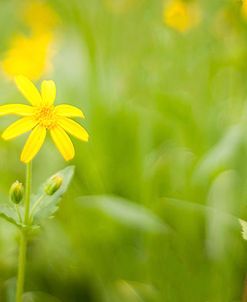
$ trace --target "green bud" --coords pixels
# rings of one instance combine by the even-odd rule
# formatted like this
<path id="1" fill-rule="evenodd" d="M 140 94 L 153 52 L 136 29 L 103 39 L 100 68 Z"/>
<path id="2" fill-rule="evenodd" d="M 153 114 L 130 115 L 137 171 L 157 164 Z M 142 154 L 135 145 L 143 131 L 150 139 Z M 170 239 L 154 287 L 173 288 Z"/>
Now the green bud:
<path id="1" fill-rule="evenodd" d="M 63 180 L 62 176 L 56 175 L 50 178 L 50 179 L 47 183 L 45 187 L 45 191 L 47 195 L 52 195 L 61 187 Z"/>
<path id="2" fill-rule="evenodd" d="M 24 194 L 24 185 L 17 180 L 11 185 L 10 189 L 9 194 L 11 201 L 15 203 L 15 204 L 19 204 L 23 198 Z"/>

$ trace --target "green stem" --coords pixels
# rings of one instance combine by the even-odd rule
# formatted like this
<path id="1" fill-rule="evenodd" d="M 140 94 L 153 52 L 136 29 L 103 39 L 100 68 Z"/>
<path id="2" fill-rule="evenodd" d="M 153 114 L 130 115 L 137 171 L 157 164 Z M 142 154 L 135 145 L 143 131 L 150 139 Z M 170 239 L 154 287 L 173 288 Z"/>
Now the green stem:
<path id="1" fill-rule="evenodd" d="M 16 302 L 22 302 L 23 291 L 24 285 L 25 270 L 26 260 L 27 240 L 27 238 L 24 230 L 22 228 L 20 234 L 21 234 L 20 239 L 19 251 L 18 270 L 17 284 L 16 295 Z"/>
<path id="2" fill-rule="evenodd" d="M 25 227 L 28 225 L 29 221 L 30 202 L 31 184 L 32 170 L 32 166 L 31 162 L 27 164 L 26 169 L 26 190 L 24 208 L 24 222 L 25 226 L 20 229 L 21 233 L 19 246 L 19 250 L 18 271 L 17 281 L 16 296 L 16 302 L 22 302 L 23 291 L 24 287 L 25 272 L 26 260 L 26 254 L 28 238 L 27 237 L 27 233 Z"/>
<path id="3" fill-rule="evenodd" d="M 24 222 L 27 226 L 29 219 L 30 201 L 31 188 L 32 170 L 32 162 L 31 162 L 27 164 L 26 169 L 26 189 L 25 187 L 26 192 L 25 199 L 25 203 L 24 208 L 25 206 L 24 212 L 25 210 L 24 218 Z"/>

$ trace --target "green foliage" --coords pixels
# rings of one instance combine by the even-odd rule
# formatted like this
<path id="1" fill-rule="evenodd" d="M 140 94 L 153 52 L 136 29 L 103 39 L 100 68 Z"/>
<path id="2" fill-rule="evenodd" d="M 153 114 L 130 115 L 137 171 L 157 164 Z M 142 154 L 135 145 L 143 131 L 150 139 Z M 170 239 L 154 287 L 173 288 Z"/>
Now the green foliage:
<path id="1" fill-rule="evenodd" d="M 17 213 L 16 210 L 13 205 L 9 204 L 5 203 L 7 204 L 0 204 L 0 217 L 1 217 L 7 221 L 17 226 L 22 226 L 22 223 L 20 221 Z"/>
<path id="2" fill-rule="evenodd" d="M 85 114 L 85 120 L 81 121 L 90 134 L 88 145 L 74 140 L 76 155 L 72 163 L 76 168 L 73 184 L 64 196 L 63 205 L 53 220 L 48 219 L 57 209 L 57 201 L 47 198 L 40 203 L 39 214 L 35 210 L 34 224 L 44 224 L 37 240 L 32 241 L 28 251 L 26 292 L 37 289 L 65 302 L 127 302 L 131 301 L 160 302 L 242 301 L 247 267 L 247 249 L 238 220 L 247 221 L 247 129 L 246 125 L 247 67 L 247 20 L 241 13 L 241 1 L 198 0 L 185 2 L 195 2 L 201 8 L 201 22 L 188 32 L 180 33 L 163 24 L 163 1 L 113 0 L 47 0 L 60 17 L 53 68 L 43 78 L 56 80 L 59 102 L 72 104 L 81 108 Z M 18 158 L 26 137 L 21 137 L 11 142 L 0 141 L 0 197 L 3 202 L 14 179 L 24 180 L 24 169 Z M 0 280 L 6 280 L 16 274 L 16 230 L 2 220 L 0 226 Z M 19 20 L 14 17 L 23 7 L 23 1 L 6 0 L 0 3 L 1 45 L 1 59 L 10 46 L 12 35 L 20 32 Z M 48 139 L 34 162 L 34 192 L 40 183 L 65 163 Z M 0 92 L 2 102 L 17 103 L 23 100 L 1 73 Z M 2 216 L 16 223 L 17 219 L 15 209 L 3 204 Z M 9 119 L 1 118 L 1 129 L 10 124 Z M 0 301 L 5 302 L 1 289 L 4 282 L 0 281 Z"/>
<path id="3" fill-rule="evenodd" d="M 23 302 L 44 302 L 42 301 L 51 302 L 59 302 L 59 300 L 57 298 L 45 293 L 39 292 L 27 292 L 29 293 L 25 293 L 23 298 Z"/>
<path id="4" fill-rule="evenodd" d="M 39 224 L 49 218 L 52 218 L 55 213 L 58 209 L 59 203 L 64 193 L 66 192 L 71 181 L 74 173 L 74 166 L 69 166 L 64 169 L 59 171 L 46 180 L 44 184 L 41 185 L 39 189 L 37 194 L 31 196 L 31 207 L 35 205 L 35 203 L 39 200 L 41 200 L 35 208 L 32 213 L 34 222 L 35 224 Z M 58 190 L 52 195 L 48 195 L 45 193 L 45 189 L 50 181 L 50 179 L 54 177 L 54 176 L 58 176 L 62 178 L 62 183 Z"/>
<path id="5" fill-rule="evenodd" d="M 23 223 L 24 219 L 23 210 L 23 203 L 19 208 L 19 204 L 15 207 L 11 204 L 0 204 L 0 216 L 9 222 L 19 227 L 37 228 L 37 226 L 41 224 L 46 220 L 53 217 L 58 208 L 61 198 L 68 188 L 73 176 L 74 172 L 74 166 L 69 166 L 64 169 L 59 171 L 46 180 L 40 187 L 37 194 L 31 196 L 31 204 L 30 211 L 31 218 L 30 225 L 26 226 Z M 58 176 L 63 179 L 62 183 L 58 190 L 52 195 L 46 195 L 45 189 L 50 180 L 53 176 Z M 17 215 L 19 210 L 20 215 L 21 216 Z"/>
<path id="6" fill-rule="evenodd" d="M 110 217 L 118 222 L 128 226 L 129 227 L 139 228 L 139 229 L 152 232 L 161 232 L 161 233 L 169 231 L 169 227 L 164 224 L 161 219 L 144 206 L 135 203 L 122 198 L 111 196 L 85 196 L 78 199 L 82 206 L 92 208 L 102 212 L 106 215 Z"/>

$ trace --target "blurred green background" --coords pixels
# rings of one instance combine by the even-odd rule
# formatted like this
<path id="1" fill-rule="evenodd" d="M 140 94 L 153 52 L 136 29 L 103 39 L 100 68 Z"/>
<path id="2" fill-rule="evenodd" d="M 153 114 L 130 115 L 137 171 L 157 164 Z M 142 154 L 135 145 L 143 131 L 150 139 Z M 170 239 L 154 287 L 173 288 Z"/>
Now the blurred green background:
<path id="1" fill-rule="evenodd" d="M 247 301 L 244 296 L 247 267 L 247 245 L 242 238 L 238 218 L 247 219 L 247 15 L 241 0 L 178 2 L 178 18 L 172 26 L 165 18 L 168 1 L 154 0 L 73 0 L 33 1 L 1 0 L 0 5 L 0 62 L 0 103 L 26 103 L 12 82 L 12 76 L 27 68 L 26 74 L 38 84 L 43 79 L 55 79 L 57 86 L 57 103 L 67 103 L 80 107 L 87 116 L 82 123 L 90 134 L 89 143 L 83 143 L 73 140 L 76 148 L 76 158 L 70 163 L 76 166 L 76 174 L 55 218 L 44 225 L 38 237 L 31 242 L 28 251 L 25 301 L 70 302 L 227 302 Z M 0 220 L 0 301 L 13 301 L 11 297 L 17 266 L 18 229 Z M 25 167 L 18 159 L 27 135 L 10 142 L 0 141 L 0 195 L 3 202 L 7 199 L 10 185 L 17 179 L 24 182 Z M 33 190 L 51 174 L 67 166 L 49 138 L 34 161 Z M 197 12 L 197 21 L 182 29 L 176 27 L 176 21 L 194 18 L 184 7 L 193 7 Z M 16 118 L 5 117 L 0 120 L 1 131 Z M 22 42 L 23 36 L 31 42 Z"/>

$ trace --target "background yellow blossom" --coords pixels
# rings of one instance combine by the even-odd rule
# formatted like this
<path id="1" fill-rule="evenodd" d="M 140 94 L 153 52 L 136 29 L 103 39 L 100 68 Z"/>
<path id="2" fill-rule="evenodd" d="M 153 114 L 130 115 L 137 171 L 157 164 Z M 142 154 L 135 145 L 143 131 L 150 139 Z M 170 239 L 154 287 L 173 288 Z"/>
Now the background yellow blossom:
<path id="1" fill-rule="evenodd" d="M 45 72 L 51 68 L 51 58 L 53 57 L 53 53 L 52 44 L 53 40 L 52 36 L 48 35 L 41 35 L 29 37 L 19 35 L 13 38 L 10 49 L 5 53 L 5 58 L 2 63 L 2 67 L 4 72 L 8 75 L 12 77 L 16 75 L 21 74 L 25 75 L 34 80 L 39 79 Z"/>
<path id="2" fill-rule="evenodd" d="M 54 31 L 59 22 L 59 17 L 48 3 L 43 1 L 37 0 L 26 0 L 25 2 L 24 0 L 24 5 L 22 10 L 21 17 L 24 23 L 27 27 L 31 29 L 32 33 L 39 34 L 41 34 Z"/>
<path id="3" fill-rule="evenodd" d="M 164 8 L 163 16 L 165 24 L 174 29 L 181 32 L 185 32 L 194 27 L 199 23 L 200 19 L 200 12 L 197 6 L 193 3 L 181 0 L 172 0 L 168 2 L 167 3 Z"/>
<path id="4" fill-rule="evenodd" d="M 247 1 L 246 0 L 242 0 L 241 12 L 244 18 L 247 20 Z"/>
<path id="5" fill-rule="evenodd" d="M 22 8 L 20 14 L 20 19 L 25 27 L 27 32 L 20 32 L 15 34 L 9 41 L 9 49 L 5 51 L 4 58 L 2 61 L 2 68 L 5 74 L 11 78 L 18 74 L 22 74 L 33 80 L 37 80 L 52 68 L 52 59 L 55 52 L 54 46 L 55 44 L 55 32 L 58 18 L 54 11 L 50 7 L 49 5 L 44 2 L 33 0 L 35 1 L 24 1 L 22 4 Z"/>

